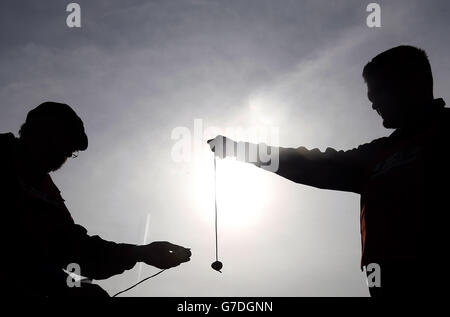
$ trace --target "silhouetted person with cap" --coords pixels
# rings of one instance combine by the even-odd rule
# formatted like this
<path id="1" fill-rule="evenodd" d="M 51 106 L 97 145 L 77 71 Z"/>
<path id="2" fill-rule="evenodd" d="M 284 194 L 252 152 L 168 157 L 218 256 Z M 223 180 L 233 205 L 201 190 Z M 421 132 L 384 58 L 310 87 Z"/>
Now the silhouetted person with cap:
<path id="1" fill-rule="evenodd" d="M 0 264 L 0 283 L 3 296 L 29 295 L 42 297 L 55 296 L 109 296 L 102 288 L 95 284 L 81 283 L 81 287 L 68 287 L 74 285 L 64 270 L 72 263 L 79 265 L 81 276 L 91 279 L 104 279 L 133 268 L 137 262 L 143 262 L 161 269 L 172 268 L 190 260 L 191 253 L 189 249 L 166 242 L 154 242 L 147 245 L 118 244 L 104 240 L 97 236 L 89 236 L 86 229 L 74 222 L 58 190 L 48 173 L 58 170 L 75 152 L 87 150 L 88 142 L 82 121 L 70 106 L 65 104 L 50 102 L 45 102 L 29 112 L 26 119 L 19 132 L 20 137 L 16 138 L 12 133 L 0 134 L 0 189 L 2 258 Z"/>
<path id="2" fill-rule="evenodd" d="M 380 138 L 351 150 L 343 151 L 328 148 L 323 152 L 318 149 L 267 147 L 269 151 L 279 150 L 279 167 L 276 174 L 295 182 L 325 189 L 353 192 L 361 195 L 360 206 L 360 216 L 362 247 L 361 269 L 374 263 L 379 265 L 379 281 L 371 281 L 370 294 L 375 297 L 416 296 L 438 296 L 446 274 L 445 254 L 448 249 L 446 234 L 447 215 L 449 211 L 450 167 L 449 155 L 450 129 L 450 112 L 441 98 L 434 99 L 432 71 L 426 54 L 423 50 L 410 46 L 398 46 L 379 54 L 364 67 L 363 76 L 368 88 L 368 96 L 373 108 L 382 117 L 384 127 L 395 130 L 390 136 Z M 222 136 L 208 141 L 212 150 L 220 157 L 236 156 L 236 150 L 229 151 L 240 147 L 259 148 L 256 144 L 237 142 Z M 252 163 L 262 168 L 268 165 L 259 159 Z"/>

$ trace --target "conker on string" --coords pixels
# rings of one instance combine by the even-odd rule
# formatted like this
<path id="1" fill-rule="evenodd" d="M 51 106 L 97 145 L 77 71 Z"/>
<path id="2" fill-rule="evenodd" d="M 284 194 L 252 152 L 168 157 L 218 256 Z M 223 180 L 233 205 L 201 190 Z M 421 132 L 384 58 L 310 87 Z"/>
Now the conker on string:
<path id="1" fill-rule="evenodd" d="M 213 269 L 221 273 L 223 272 L 219 271 L 222 269 L 223 265 L 220 261 L 216 261 L 212 263 L 211 266 Z"/>

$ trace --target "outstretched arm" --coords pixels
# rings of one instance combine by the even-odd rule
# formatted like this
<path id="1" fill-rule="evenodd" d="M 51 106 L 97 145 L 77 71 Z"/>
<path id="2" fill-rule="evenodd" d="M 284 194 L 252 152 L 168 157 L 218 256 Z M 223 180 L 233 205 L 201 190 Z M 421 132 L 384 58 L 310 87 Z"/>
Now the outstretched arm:
<path id="1" fill-rule="evenodd" d="M 219 157 L 231 156 L 275 173 L 285 178 L 295 182 L 319 188 L 353 192 L 360 193 L 365 171 L 377 153 L 385 146 L 386 138 L 381 138 L 347 151 L 338 151 L 329 147 L 323 152 L 318 149 L 309 150 L 304 147 L 293 148 L 275 147 L 266 146 L 263 144 L 253 144 L 245 142 L 236 142 L 228 138 L 222 136 L 218 136 L 208 142 L 212 150 Z M 271 157 L 271 161 L 261 160 L 260 154 L 266 152 L 271 154 L 264 158 Z M 246 152 L 252 151 L 258 153 L 257 159 L 251 159 L 251 155 Z M 239 155 L 239 149 L 246 149 L 245 155 Z M 276 169 L 274 169 L 273 159 L 277 159 Z"/>
<path id="2" fill-rule="evenodd" d="M 79 225 L 69 223 L 64 236 L 66 240 L 64 251 L 67 263 L 79 263 L 81 270 L 81 275 L 94 279 L 105 279 L 133 268 L 137 262 L 143 262 L 161 269 L 168 269 L 179 265 L 190 260 L 191 253 L 189 249 L 167 242 L 154 242 L 147 245 L 137 245 L 113 242 L 104 240 L 98 236 L 89 236 L 86 229 Z"/>

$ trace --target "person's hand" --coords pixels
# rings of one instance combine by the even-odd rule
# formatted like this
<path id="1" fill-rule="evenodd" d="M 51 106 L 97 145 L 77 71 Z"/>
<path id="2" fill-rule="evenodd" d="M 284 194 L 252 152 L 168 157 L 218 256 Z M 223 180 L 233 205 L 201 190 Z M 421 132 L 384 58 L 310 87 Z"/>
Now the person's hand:
<path id="1" fill-rule="evenodd" d="M 160 241 L 156 242 L 153 242 L 147 245 L 139 246 L 139 257 L 141 261 L 149 265 L 151 265 L 160 269 L 168 269 L 177 266 L 190 260 L 191 253 L 190 249 L 170 243 L 166 241 Z"/>
<path id="2" fill-rule="evenodd" d="M 220 158 L 224 158 L 228 156 L 235 156 L 236 154 L 237 143 L 233 140 L 229 138 L 225 137 L 221 135 L 219 135 L 214 138 L 207 141 L 207 142 L 210 147 L 211 151 L 213 151 L 215 155 L 216 156 Z M 227 151 L 228 148 L 228 153 Z"/>

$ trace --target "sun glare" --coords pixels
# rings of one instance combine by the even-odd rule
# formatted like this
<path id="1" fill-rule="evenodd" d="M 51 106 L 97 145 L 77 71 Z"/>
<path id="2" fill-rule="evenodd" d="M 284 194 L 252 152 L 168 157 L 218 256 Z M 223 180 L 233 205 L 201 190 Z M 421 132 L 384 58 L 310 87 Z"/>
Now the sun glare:
<path id="1" fill-rule="evenodd" d="M 265 211 L 264 208 L 271 198 L 271 193 L 268 182 L 263 182 L 264 172 L 253 166 L 242 162 L 238 162 L 231 158 L 221 159 L 218 158 L 216 171 L 217 191 L 218 219 L 220 228 L 236 229 L 239 228 L 247 228 L 263 220 Z M 195 192 L 199 215 L 206 221 L 210 222 L 214 217 L 214 169 L 213 156 L 211 152 L 211 155 L 205 155 L 200 164 L 196 164 L 195 183 Z"/>

